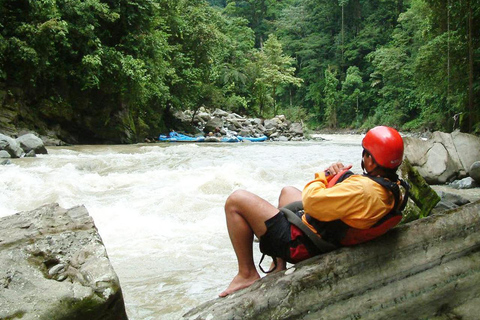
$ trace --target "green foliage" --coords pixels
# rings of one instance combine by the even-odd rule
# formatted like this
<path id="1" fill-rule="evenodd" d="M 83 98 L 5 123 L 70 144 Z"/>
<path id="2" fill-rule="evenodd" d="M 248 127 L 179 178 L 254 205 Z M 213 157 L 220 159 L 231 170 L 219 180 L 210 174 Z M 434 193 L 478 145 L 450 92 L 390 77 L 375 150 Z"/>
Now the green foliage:
<path id="1" fill-rule="evenodd" d="M 260 71 L 259 76 L 255 81 L 255 87 L 260 88 L 257 92 L 261 95 L 271 94 L 268 100 L 272 101 L 273 115 L 277 114 L 276 94 L 279 86 L 289 84 L 300 86 L 303 80 L 294 76 L 295 68 L 291 66 L 293 62 L 293 58 L 284 55 L 281 43 L 278 40 L 276 36 L 272 34 L 267 40 L 263 49 L 256 54 L 256 62 Z M 260 115 L 263 115 L 265 104 L 260 104 Z M 262 101 L 267 100 L 267 97 L 261 97 Z"/>
<path id="2" fill-rule="evenodd" d="M 480 122 L 480 4 L 474 1 L 412 0 L 407 1 L 389 0 L 290 0 L 284 1 L 262 0 L 0 0 L 0 87 L 5 90 L 20 89 L 32 111 L 30 117 L 38 116 L 107 141 L 133 141 L 158 134 L 168 113 L 174 109 L 221 108 L 249 115 L 274 115 L 281 111 L 316 126 L 341 127 L 370 127 L 377 124 L 387 124 L 412 130 L 429 129 L 452 130 L 454 115 L 460 115 L 461 130 L 476 131 Z M 126 138 L 114 137 L 122 133 Z"/>
<path id="3" fill-rule="evenodd" d="M 351 125 L 355 127 L 359 127 L 362 122 L 362 111 L 365 111 L 360 109 L 360 106 L 363 105 L 361 100 L 364 95 L 363 80 L 359 68 L 355 66 L 352 66 L 347 69 L 346 77 L 342 84 L 341 92 L 340 93 L 342 101 L 342 105 L 339 111 L 340 122 L 348 124 L 347 123 L 352 120 Z"/>
<path id="4" fill-rule="evenodd" d="M 326 69 L 325 72 L 324 102 L 326 107 L 324 116 L 326 125 L 329 128 L 337 128 L 337 107 L 339 100 L 337 88 L 339 82 L 334 73 L 330 69 Z"/>
<path id="5" fill-rule="evenodd" d="M 292 1 L 260 0 L 227 0 L 227 5 L 225 11 L 229 16 L 236 17 L 240 17 L 246 19 L 250 28 L 254 31 L 256 47 L 261 48 L 264 42 L 268 37 L 268 36 L 273 30 L 272 25 L 281 9 L 287 6 Z"/>

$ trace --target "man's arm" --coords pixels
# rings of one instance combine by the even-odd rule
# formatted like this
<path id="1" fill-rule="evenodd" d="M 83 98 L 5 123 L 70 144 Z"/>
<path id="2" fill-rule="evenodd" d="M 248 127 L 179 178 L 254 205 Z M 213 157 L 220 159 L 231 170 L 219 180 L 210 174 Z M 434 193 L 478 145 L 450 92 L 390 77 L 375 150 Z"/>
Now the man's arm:
<path id="1" fill-rule="evenodd" d="M 337 185 L 333 188 L 327 188 L 328 180 L 329 175 L 324 172 L 319 172 L 315 174 L 315 179 L 309 182 L 304 188 L 302 192 L 302 200 L 305 212 L 320 221 L 330 221 L 340 219 L 348 215 L 364 210 L 365 203 L 364 200 L 365 193 L 364 184 L 357 179 L 349 179 L 342 183 Z M 336 173 L 340 172 L 343 166 L 334 168 L 331 166 L 328 170 Z"/>

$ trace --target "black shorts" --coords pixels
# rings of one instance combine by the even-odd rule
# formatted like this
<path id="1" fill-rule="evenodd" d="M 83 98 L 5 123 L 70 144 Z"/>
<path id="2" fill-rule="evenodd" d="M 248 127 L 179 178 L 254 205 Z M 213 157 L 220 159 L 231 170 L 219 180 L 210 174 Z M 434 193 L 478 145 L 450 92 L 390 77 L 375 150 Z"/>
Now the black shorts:
<path id="1" fill-rule="evenodd" d="M 288 221 L 283 212 L 280 212 L 265 222 L 267 229 L 266 233 L 260 238 L 260 251 L 263 253 L 272 257 L 278 257 L 283 259 L 288 262 L 293 263 L 299 262 L 311 257 L 320 253 L 320 251 L 302 231 Z M 300 202 L 295 202 L 286 206 L 300 217 L 303 215 L 303 209 Z"/>

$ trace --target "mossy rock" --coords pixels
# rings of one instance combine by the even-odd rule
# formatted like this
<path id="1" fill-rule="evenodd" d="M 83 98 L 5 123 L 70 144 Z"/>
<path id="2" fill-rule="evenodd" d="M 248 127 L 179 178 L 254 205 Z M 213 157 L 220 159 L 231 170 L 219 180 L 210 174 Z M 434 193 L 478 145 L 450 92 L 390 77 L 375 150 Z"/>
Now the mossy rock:
<path id="1" fill-rule="evenodd" d="M 409 202 L 404 212 L 404 217 L 401 223 L 406 223 L 417 219 L 426 217 L 430 215 L 433 209 L 441 199 L 439 195 L 434 191 L 419 173 L 410 163 L 406 158 L 400 168 L 400 175 L 410 186 Z"/>

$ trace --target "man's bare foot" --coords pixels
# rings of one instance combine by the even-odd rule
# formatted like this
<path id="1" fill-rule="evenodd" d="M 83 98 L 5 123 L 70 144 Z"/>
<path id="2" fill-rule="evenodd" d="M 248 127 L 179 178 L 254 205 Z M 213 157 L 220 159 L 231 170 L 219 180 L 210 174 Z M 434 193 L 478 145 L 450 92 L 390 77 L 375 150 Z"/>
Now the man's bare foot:
<path id="1" fill-rule="evenodd" d="M 252 277 L 246 278 L 238 274 L 234 278 L 226 290 L 219 294 L 219 297 L 225 297 L 241 289 L 249 287 L 251 285 L 260 278 L 259 274 L 255 273 Z"/>

